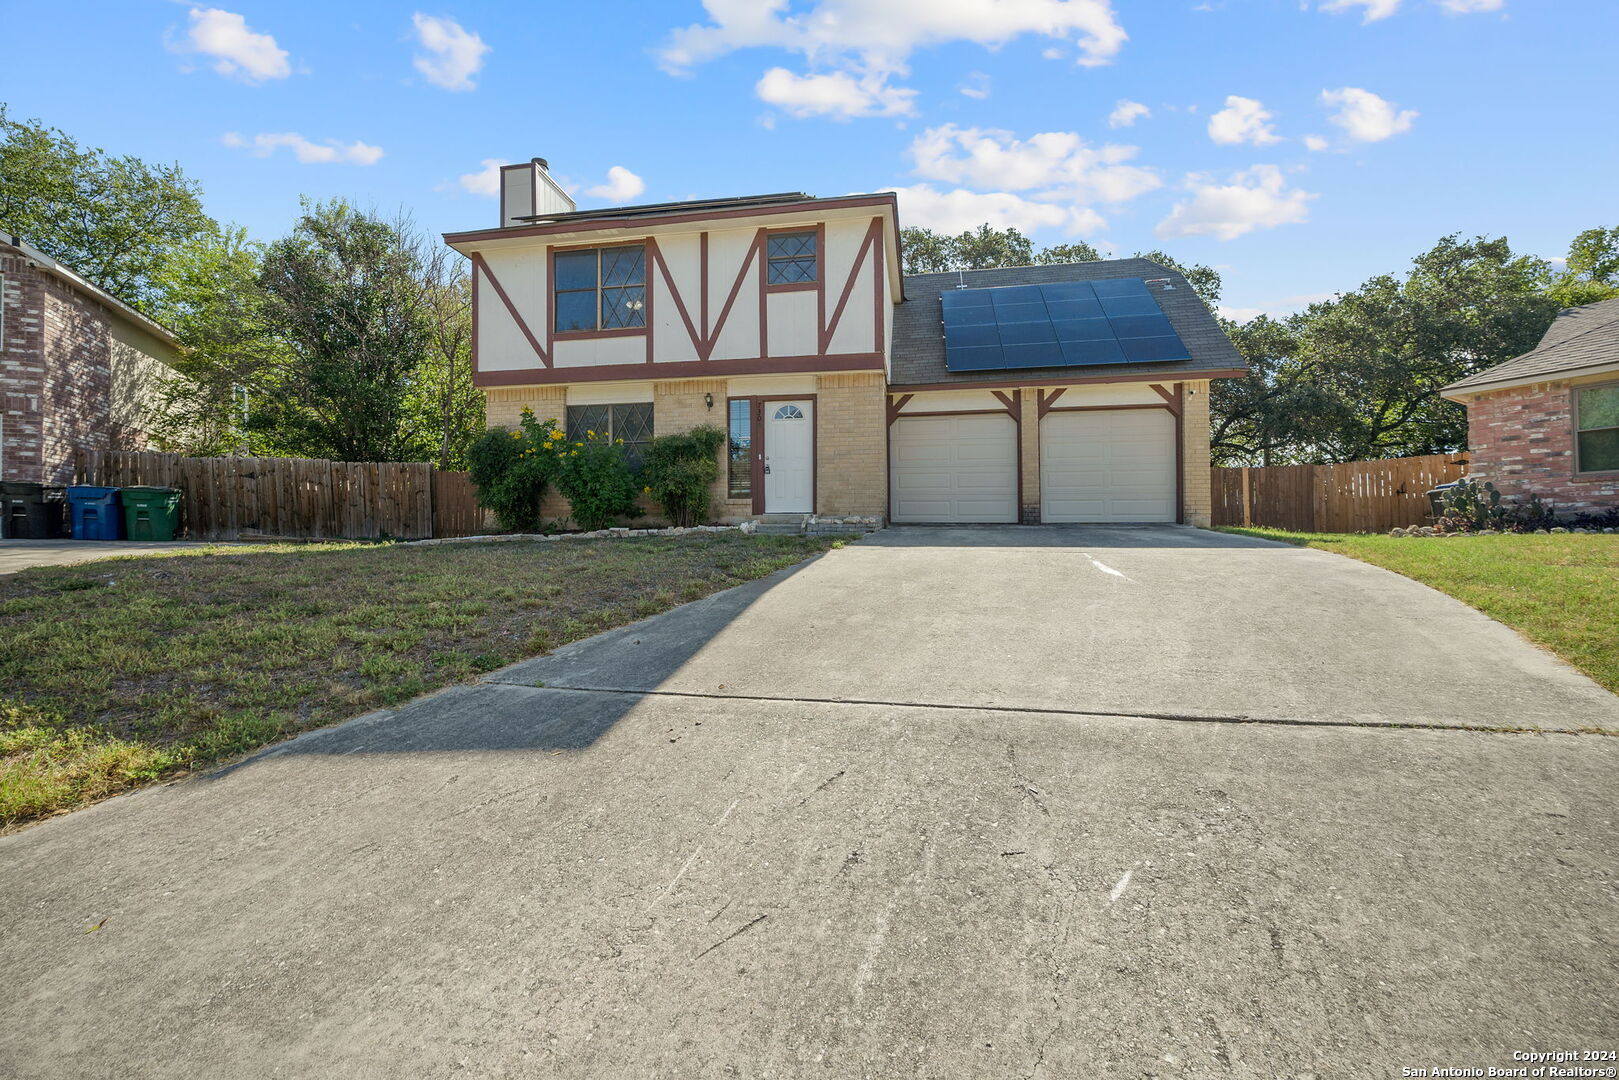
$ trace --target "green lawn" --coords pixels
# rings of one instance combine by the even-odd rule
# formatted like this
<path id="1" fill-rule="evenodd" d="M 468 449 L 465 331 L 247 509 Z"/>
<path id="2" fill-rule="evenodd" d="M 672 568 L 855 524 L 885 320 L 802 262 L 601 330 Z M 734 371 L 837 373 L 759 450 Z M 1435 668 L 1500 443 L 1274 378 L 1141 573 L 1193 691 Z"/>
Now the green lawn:
<path id="1" fill-rule="evenodd" d="M 1383 567 L 1431 586 L 1473 606 L 1562 657 L 1608 689 L 1619 694 L 1619 535 L 1588 534 L 1461 536 L 1446 538 L 1396 538 L 1382 535 L 1297 533 L 1271 529 L 1224 528 L 1220 531 L 1282 541 L 1338 553 Z"/>
<path id="2" fill-rule="evenodd" d="M 831 539 L 717 533 L 684 537 L 426 546 L 348 544 L 206 549 L 33 570 L 0 578 L 0 829 L 249 751 L 284 737 L 412 697 L 787 567 L 834 545 Z"/>

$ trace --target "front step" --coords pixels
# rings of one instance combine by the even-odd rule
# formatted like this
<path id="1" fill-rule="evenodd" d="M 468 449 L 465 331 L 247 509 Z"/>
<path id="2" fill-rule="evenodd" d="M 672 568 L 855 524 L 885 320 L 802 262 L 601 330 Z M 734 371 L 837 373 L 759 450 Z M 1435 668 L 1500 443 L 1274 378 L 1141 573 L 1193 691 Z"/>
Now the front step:
<path id="1" fill-rule="evenodd" d="M 870 533 L 882 528 L 884 523 L 879 516 L 819 516 L 811 514 L 787 514 L 778 513 L 762 515 L 750 523 L 752 527 L 750 531 L 757 535 L 847 535 L 853 533 Z"/>

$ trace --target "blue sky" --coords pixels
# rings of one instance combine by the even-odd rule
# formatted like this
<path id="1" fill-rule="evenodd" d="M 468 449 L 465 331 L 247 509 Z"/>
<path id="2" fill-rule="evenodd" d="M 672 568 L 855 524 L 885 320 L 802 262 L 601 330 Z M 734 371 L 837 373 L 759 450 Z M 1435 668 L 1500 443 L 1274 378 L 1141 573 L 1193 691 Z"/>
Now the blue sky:
<path id="1" fill-rule="evenodd" d="M 434 232 L 495 224 L 486 165 L 544 155 L 585 206 L 794 190 L 823 195 L 900 188 L 902 221 L 956 230 L 981 221 L 1020 227 L 1045 243 L 1082 238 L 1121 255 L 1154 247 L 1222 269 L 1230 311 L 1284 310 L 1395 270 L 1446 232 L 1507 234 L 1518 249 L 1558 257 L 1579 229 L 1619 223 L 1619 144 L 1612 119 L 1612 43 L 1619 38 L 1619 2 L 1604 0 L 730 0 L 596 3 L 354 2 L 108 0 L 65 8 L 0 0 L 7 51 L 0 92 L 16 117 L 35 117 L 110 151 L 179 162 L 203 184 L 209 211 L 268 240 L 289 228 L 301 193 L 407 210 Z"/>

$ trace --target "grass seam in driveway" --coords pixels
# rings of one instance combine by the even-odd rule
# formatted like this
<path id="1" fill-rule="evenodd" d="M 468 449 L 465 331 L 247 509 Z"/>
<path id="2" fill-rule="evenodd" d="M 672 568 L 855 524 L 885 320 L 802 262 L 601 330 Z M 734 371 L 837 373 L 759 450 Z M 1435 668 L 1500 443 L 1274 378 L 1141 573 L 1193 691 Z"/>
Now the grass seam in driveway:
<path id="1" fill-rule="evenodd" d="M 1619 535 L 1575 533 L 1403 538 L 1374 534 L 1307 533 L 1265 528 L 1217 527 L 1218 531 L 1320 550 L 1370 563 L 1438 590 L 1518 632 L 1529 641 L 1556 655 L 1608 690 L 1619 694 Z M 1489 686 L 1454 687 L 1457 692 L 1489 693 Z"/>

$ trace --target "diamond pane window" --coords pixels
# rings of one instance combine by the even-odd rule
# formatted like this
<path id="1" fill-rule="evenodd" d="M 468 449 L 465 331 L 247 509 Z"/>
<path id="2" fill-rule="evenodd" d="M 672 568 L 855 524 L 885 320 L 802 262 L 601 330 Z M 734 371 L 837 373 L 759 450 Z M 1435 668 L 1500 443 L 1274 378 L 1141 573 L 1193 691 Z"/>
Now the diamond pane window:
<path id="1" fill-rule="evenodd" d="M 817 234 L 813 232 L 770 235 L 767 242 L 767 282 L 772 285 L 809 283 L 817 281 Z"/>
<path id="2" fill-rule="evenodd" d="M 653 404 L 644 402 L 638 403 L 567 406 L 566 433 L 570 442 L 585 441 L 592 431 L 598 439 L 621 440 L 631 467 L 636 470 L 641 466 L 643 452 L 653 437 Z"/>
<path id="3" fill-rule="evenodd" d="M 553 259 L 554 327 L 557 333 L 645 327 L 645 248 L 639 245 L 587 250 L 557 252 Z"/>

